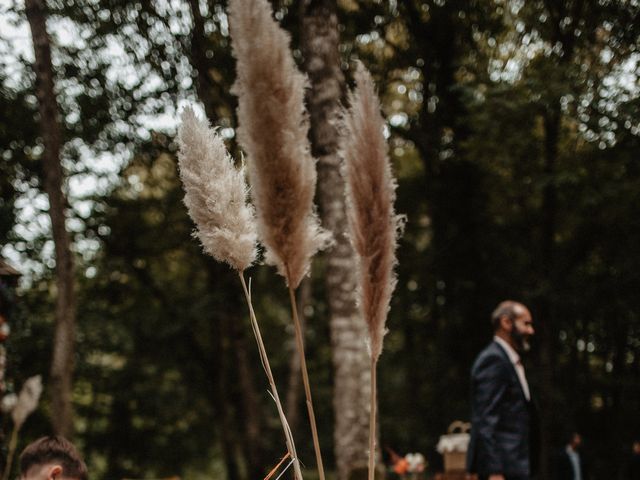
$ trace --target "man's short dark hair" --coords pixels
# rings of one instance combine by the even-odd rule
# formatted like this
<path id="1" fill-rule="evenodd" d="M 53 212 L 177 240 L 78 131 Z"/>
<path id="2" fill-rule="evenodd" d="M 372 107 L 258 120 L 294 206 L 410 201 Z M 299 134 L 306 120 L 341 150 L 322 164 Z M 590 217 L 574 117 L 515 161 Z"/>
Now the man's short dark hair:
<path id="1" fill-rule="evenodd" d="M 53 463 L 59 464 L 62 468 L 62 476 L 68 478 L 79 480 L 87 480 L 88 474 L 86 465 L 75 446 L 68 440 L 61 436 L 45 436 L 29 444 L 23 451 L 20 456 L 20 470 L 21 476 L 26 475 L 29 470 L 35 466 Z"/>
<path id="2" fill-rule="evenodd" d="M 491 322 L 495 331 L 498 329 L 500 323 L 500 319 L 505 316 L 511 320 L 515 320 L 525 307 L 522 303 L 511 300 L 507 300 L 502 302 L 496 307 L 491 316 Z"/>

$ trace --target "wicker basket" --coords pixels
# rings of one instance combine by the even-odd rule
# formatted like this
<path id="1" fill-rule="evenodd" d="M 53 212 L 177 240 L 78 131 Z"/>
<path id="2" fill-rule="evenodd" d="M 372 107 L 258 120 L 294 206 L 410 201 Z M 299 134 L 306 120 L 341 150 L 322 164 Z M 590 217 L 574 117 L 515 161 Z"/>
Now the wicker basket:
<path id="1" fill-rule="evenodd" d="M 459 421 L 454 421 L 449 427 L 446 435 L 441 436 L 437 449 L 444 457 L 444 468 L 445 472 L 464 472 L 466 465 L 466 453 L 469 440 L 469 436 L 470 424 Z"/>

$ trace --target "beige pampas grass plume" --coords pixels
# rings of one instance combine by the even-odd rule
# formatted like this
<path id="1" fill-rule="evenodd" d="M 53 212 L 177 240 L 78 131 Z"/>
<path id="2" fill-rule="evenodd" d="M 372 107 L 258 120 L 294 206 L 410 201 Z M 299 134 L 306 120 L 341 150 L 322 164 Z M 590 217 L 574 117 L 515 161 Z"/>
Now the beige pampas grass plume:
<path id="1" fill-rule="evenodd" d="M 266 263 L 274 265 L 295 290 L 308 271 L 311 257 L 330 242 L 330 234 L 321 228 L 313 207 L 316 179 L 315 161 L 311 155 L 308 138 L 308 121 L 304 105 L 306 78 L 297 69 L 289 48 L 290 37 L 272 18 L 271 4 L 266 0 L 229 0 L 229 19 L 233 50 L 237 63 L 237 79 L 232 90 L 238 97 L 239 141 L 247 156 L 251 195 L 257 211 L 259 237 L 266 249 Z"/>
<path id="2" fill-rule="evenodd" d="M 179 161 L 180 175 L 185 191 L 184 201 L 190 215 L 197 227 L 195 234 L 202 244 L 205 251 L 219 261 L 227 263 L 241 273 L 256 260 L 257 235 L 253 208 L 247 201 L 247 189 L 243 168 L 237 169 L 222 140 L 215 130 L 210 128 L 207 121 L 198 119 L 191 108 L 186 108 L 182 114 L 179 132 Z"/>
<path id="3" fill-rule="evenodd" d="M 395 199 L 396 184 L 392 174 L 383 133 L 384 121 L 380 112 L 380 105 L 371 76 L 359 61 L 355 72 L 356 88 L 349 96 L 350 109 L 343 114 L 344 129 L 342 141 L 343 173 L 345 178 L 348 221 L 358 267 L 359 303 L 369 331 L 371 362 L 370 366 L 371 388 L 369 446 L 369 480 L 374 480 L 375 464 L 375 435 L 377 392 L 376 364 L 381 353 L 389 304 L 396 282 L 394 271 L 396 263 L 395 251 L 401 218 L 394 213 L 393 203 Z"/>
<path id="4" fill-rule="evenodd" d="M 313 204 L 316 181 L 315 161 L 311 155 L 308 137 L 309 124 L 304 104 L 306 78 L 297 70 L 289 47 L 290 37 L 273 19 L 271 6 L 268 0 L 229 0 L 229 20 L 233 51 L 237 61 L 237 78 L 232 90 L 238 97 L 239 141 L 247 156 L 252 198 L 257 212 L 259 238 L 266 251 L 265 262 L 275 265 L 288 284 L 295 334 L 316 458 L 320 480 L 324 480 L 324 472 L 304 352 L 303 331 L 298 317 L 294 291 L 309 269 L 312 256 L 330 243 L 330 234 L 321 228 Z"/>

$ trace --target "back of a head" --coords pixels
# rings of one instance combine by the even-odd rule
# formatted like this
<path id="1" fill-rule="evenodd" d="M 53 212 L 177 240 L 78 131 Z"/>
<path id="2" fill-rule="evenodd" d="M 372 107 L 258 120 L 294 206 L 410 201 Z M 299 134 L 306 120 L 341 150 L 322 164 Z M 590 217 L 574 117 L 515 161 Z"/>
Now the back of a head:
<path id="1" fill-rule="evenodd" d="M 579 448 L 582 444 L 582 436 L 576 431 L 572 431 L 567 437 L 567 444 L 570 445 L 575 448 Z"/>
<path id="2" fill-rule="evenodd" d="M 61 436 L 47 436 L 34 441 L 25 448 L 20 456 L 20 472 L 22 477 L 26 476 L 28 471 L 35 466 L 55 463 L 62 467 L 62 477 L 77 480 L 87 480 L 88 477 L 87 468 L 83 460 L 75 446 L 69 441 Z"/>

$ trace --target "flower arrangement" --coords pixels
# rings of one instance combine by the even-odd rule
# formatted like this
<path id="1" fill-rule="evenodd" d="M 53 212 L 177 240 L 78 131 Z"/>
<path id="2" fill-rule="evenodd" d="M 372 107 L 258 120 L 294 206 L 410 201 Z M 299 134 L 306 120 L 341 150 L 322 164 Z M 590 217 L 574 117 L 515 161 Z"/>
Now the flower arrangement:
<path id="1" fill-rule="evenodd" d="M 420 453 L 408 453 L 404 456 L 401 456 L 390 450 L 392 463 L 391 467 L 392 471 L 402 479 L 413 480 L 417 480 L 424 477 L 428 464 L 424 456 Z"/>

